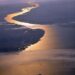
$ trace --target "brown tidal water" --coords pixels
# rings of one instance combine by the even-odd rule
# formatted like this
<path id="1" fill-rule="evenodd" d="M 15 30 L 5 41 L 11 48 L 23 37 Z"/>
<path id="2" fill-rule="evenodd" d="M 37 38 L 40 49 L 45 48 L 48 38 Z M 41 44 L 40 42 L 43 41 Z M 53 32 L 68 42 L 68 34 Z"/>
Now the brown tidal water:
<path id="1" fill-rule="evenodd" d="M 33 6 L 21 9 L 21 11 L 14 13 L 12 13 L 5 16 L 7 17 L 3 18 L 9 23 L 12 23 L 17 25 L 21 25 L 32 29 L 41 29 L 45 31 L 45 33 L 42 39 L 43 40 L 41 40 L 36 44 L 27 48 L 27 50 L 45 50 L 48 49 L 46 50 L 51 49 L 58 49 L 56 48 L 60 47 L 59 41 L 60 41 L 58 38 L 58 34 L 57 30 L 55 26 L 46 25 L 34 24 L 29 23 L 25 22 L 23 22 L 13 19 L 16 17 L 27 13 L 31 11 L 33 11 L 31 10 L 39 7 L 39 4 L 34 3 L 33 3 L 29 3 Z M 33 4 L 34 4 L 36 5 L 34 6 Z"/>
<path id="2" fill-rule="evenodd" d="M 27 11 L 29 10 L 23 12 L 20 12 L 15 14 L 10 17 L 10 13 L 8 18 L 10 19 L 12 23 L 12 19 L 16 25 L 17 22 L 17 24 L 21 23 L 20 24 L 28 26 L 30 28 L 35 29 L 39 28 L 37 29 L 43 29 L 45 31 L 45 35 L 40 39 L 40 41 L 33 45 L 29 46 L 26 50 L 16 53 L 10 53 L 0 54 L 0 75 L 75 75 L 75 48 L 74 44 L 75 46 L 74 40 L 75 36 L 74 35 L 75 30 L 73 25 L 68 27 L 69 26 L 61 25 L 63 26 L 56 25 L 58 26 L 52 25 L 48 25 L 32 24 L 24 22 L 17 21 L 13 20 L 13 16 L 19 15 L 20 14 L 24 14 L 24 13 L 28 11 L 28 12 L 31 10 Z"/>
<path id="3" fill-rule="evenodd" d="M 75 51 L 73 50 L 68 50 L 64 49 L 66 50 L 62 49 L 63 50 L 59 49 L 59 50 L 57 49 L 53 50 L 49 49 L 51 50 L 39 50 L 31 51 L 33 50 L 29 51 L 24 51 L 19 53 L 9 54 L 4 54 L 0 55 L 0 75 L 75 75 Z"/>
<path id="4" fill-rule="evenodd" d="M 33 28 L 31 29 L 41 29 L 45 31 L 45 33 L 43 37 L 42 37 L 40 41 L 33 45 L 27 48 L 26 50 L 44 50 L 57 49 L 60 47 L 60 41 L 58 35 L 58 33 L 56 27 L 47 25 L 36 25 L 31 27 Z"/>
<path id="5" fill-rule="evenodd" d="M 75 73 L 74 71 L 75 69 L 70 66 L 71 62 L 57 61 L 50 61 L 46 60 L 48 61 L 41 61 L 35 62 L 37 61 L 28 63 L 19 64 L 8 66 L 0 67 L 0 75 L 74 75 Z"/>
<path id="6" fill-rule="evenodd" d="M 65 67 L 63 65 L 65 64 L 61 62 L 58 62 L 54 61 L 56 62 L 48 61 L 40 61 L 38 62 L 32 62 L 34 63 L 31 62 L 30 64 L 26 64 L 26 63 L 16 65 L 6 66 L 3 68 L 0 67 L 1 71 L 0 74 L 3 75 L 41 75 L 39 74 L 44 75 L 61 75 L 59 74 L 63 75 L 60 73 L 65 71 Z M 62 64 L 62 65 L 61 66 L 61 64 Z"/>

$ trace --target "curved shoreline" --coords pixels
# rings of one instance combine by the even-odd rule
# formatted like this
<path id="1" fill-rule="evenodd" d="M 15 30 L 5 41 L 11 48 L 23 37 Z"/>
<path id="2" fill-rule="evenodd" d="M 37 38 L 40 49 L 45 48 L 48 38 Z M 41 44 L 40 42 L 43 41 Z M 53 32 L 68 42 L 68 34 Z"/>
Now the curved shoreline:
<path id="1" fill-rule="evenodd" d="M 33 9 L 34 9 L 38 7 L 39 7 L 39 5 L 34 3 L 27 3 L 31 5 L 31 7 L 28 7 L 21 9 L 21 11 L 14 13 L 8 14 L 4 19 L 9 23 L 18 25 L 22 25 L 27 27 L 32 26 L 34 26 L 34 24 L 23 22 L 13 19 L 15 17 L 29 12 Z"/>
<path id="2" fill-rule="evenodd" d="M 18 21 L 13 18 L 17 16 L 18 16 L 31 11 L 33 9 L 38 7 L 38 4 L 35 4 L 31 3 L 33 4 L 29 3 L 33 6 L 21 9 L 21 11 L 14 13 L 9 14 L 4 18 L 10 25 L 12 27 L 11 23 L 12 25 L 13 23 L 14 27 L 19 26 L 22 26 L 19 28 L 23 27 L 25 28 L 20 30 L 19 29 L 17 30 L 9 30 L 10 28 L 8 30 L 8 32 L 6 32 L 7 31 L 3 30 L 2 31 L 3 35 L 2 34 L 2 38 L 0 38 L 0 40 L 4 39 L 6 41 L 2 41 L 2 45 L 1 43 L 2 46 L 0 46 L 0 52 L 14 52 L 24 50 L 29 47 L 29 46 L 38 42 L 39 40 L 40 42 L 40 40 L 43 36 L 45 32 L 43 31 L 45 30 L 41 29 L 37 28 L 37 27 L 33 29 L 31 26 L 32 26 L 32 24 Z M 7 30 L 7 27 L 9 27 L 8 24 L 6 28 Z M 7 37 L 4 35 L 9 35 Z M 3 31 L 5 31 L 5 32 L 4 33 Z M 20 27 L 16 27 L 18 28 Z M 12 32 L 12 36 L 11 34 Z"/>
<path id="3" fill-rule="evenodd" d="M 39 5 L 35 3 L 28 3 L 33 6 L 21 9 L 21 11 L 19 12 L 8 14 L 5 18 L 6 21 L 10 23 L 13 23 L 15 25 L 21 25 L 31 29 L 41 29 L 45 31 L 45 33 L 43 37 L 42 36 L 42 40 L 35 44 L 30 46 L 26 49 L 27 51 L 30 50 L 41 50 L 50 49 L 54 49 L 58 47 L 58 39 L 59 38 L 55 37 L 57 33 L 55 32 L 55 28 L 53 26 L 47 25 L 45 25 L 41 24 L 43 25 L 39 24 L 34 24 L 23 22 L 13 19 L 15 17 L 29 12 L 33 9 L 37 8 L 38 6 L 39 8 Z"/>

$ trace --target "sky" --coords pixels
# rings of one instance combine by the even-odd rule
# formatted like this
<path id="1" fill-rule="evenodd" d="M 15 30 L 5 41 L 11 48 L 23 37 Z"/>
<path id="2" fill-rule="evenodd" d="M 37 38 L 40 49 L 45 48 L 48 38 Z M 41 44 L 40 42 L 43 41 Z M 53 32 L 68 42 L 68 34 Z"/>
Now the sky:
<path id="1" fill-rule="evenodd" d="M 21 3 L 28 2 L 32 2 L 43 1 L 41 2 L 46 1 L 50 1 L 48 0 L 0 0 L 0 4 L 6 4 L 17 3 Z"/>
<path id="2" fill-rule="evenodd" d="M 0 4 L 10 4 L 15 3 L 19 3 L 32 2 L 39 2 L 52 1 L 75 1 L 73 0 L 0 0 Z"/>

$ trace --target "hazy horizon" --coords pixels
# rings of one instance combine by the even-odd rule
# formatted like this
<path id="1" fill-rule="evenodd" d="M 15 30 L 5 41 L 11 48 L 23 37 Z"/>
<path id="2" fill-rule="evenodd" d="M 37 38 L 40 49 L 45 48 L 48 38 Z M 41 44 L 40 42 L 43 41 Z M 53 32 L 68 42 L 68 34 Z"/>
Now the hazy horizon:
<path id="1" fill-rule="evenodd" d="M 75 1 L 75 0 L 0 0 L 0 5 L 7 4 L 15 4 L 20 3 L 33 2 L 49 2 L 47 1 L 51 2 L 49 1 L 53 2 L 51 1 L 56 2 L 61 1 L 59 2 L 64 1 L 64 2 L 68 1 L 66 2 L 71 1 Z"/>
<path id="2" fill-rule="evenodd" d="M 0 0 L 0 75 L 75 75 L 75 1 L 73 0 Z M 31 4 L 32 5 L 27 4 L 27 2 L 30 2 Z M 31 2 L 33 2 L 35 3 L 31 3 Z"/>

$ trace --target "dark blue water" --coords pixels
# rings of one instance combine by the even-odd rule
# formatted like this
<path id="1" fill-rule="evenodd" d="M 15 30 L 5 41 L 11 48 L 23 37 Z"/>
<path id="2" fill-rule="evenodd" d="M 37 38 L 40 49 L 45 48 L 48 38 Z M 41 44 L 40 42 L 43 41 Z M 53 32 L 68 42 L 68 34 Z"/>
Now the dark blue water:
<path id="1" fill-rule="evenodd" d="M 58 34 L 58 35 L 55 36 L 58 37 L 60 42 L 59 44 L 61 44 L 61 48 L 60 46 L 59 49 L 75 49 L 75 1 L 64 1 L 60 2 L 62 1 L 59 1 L 55 2 L 57 1 L 51 2 L 52 1 L 48 2 L 39 3 L 40 7 L 32 10 L 32 11 L 23 15 L 21 15 L 17 17 L 13 18 L 20 21 L 32 23 L 39 24 L 43 25 L 42 24 L 46 25 L 46 24 L 55 26 L 56 30 Z M 20 5 L 16 4 L 18 5 L 13 5 L 9 6 L 11 5 L 6 5 L 0 6 L 0 24 L 3 25 L 9 25 L 7 24 L 11 25 L 5 21 L 4 18 L 7 14 L 13 13 L 19 11 L 23 8 L 29 6 L 26 4 L 18 4 Z"/>
<path id="2" fill-rule="evenodd" d="M 30 12 L 26 14 L 16 17 L 15 19 L 17 19 L 21 21 L 24 21 L 32 23 L 45 24 L 61 24 L 66 23 L 70 24 L 75 22 L 75 1 L 61 1 L 55 2 L 57 1 L 51 2 L 52 1 L 49 2 L 39 3 L 40 7 L 35 9 L 36 10 L 33 10 Z M 6 17 L 6 14 L 12 13 L 18 11 L 20 11 L 20 9 L 25 7 L 29 5 L 25 4 L 21 4 L 17 5 L 19 4 L 15 5 L 16 4 L 9 6 L 11 5 L 4 5 L 2 6 L 1 4 L 0 9 L 0 14 L 1 18 L 0 16 L 0 21 L 3 21 L 4 17 L 5 15 Z"/>
<path id="3" fill-rule="evenodd" d="M 19 5 L 5 5 L 0 7 L 4 9 L 0 10 L 1 11 L 0 16 L 1 16 L 0 19 L 0 36 L 1 34 L 0 39 L 0 52 L 3 52 L 1 53 L 6 52 L 10 52 L 24 50 L 25 49 L 32 44 L 33 44 L 39 41 L 42 36 L 43 38 L 44 32 L 44 30 L 40 29 L 34 29 L 28 28 L 24 26 L 18 25 L 20 26 L 13 24 L 11 24 L 5 21 L 5 19 L 4 19 L 8 14 L 17 12 L 21 10 L 23 8 L 29 6 L 26 4 L 21 5 L 23 4 Z"/>
<path id="4" fill-rule="evenodd" d="M 0 24 L 4 23 L 5 22 L 6 22 L 4 19 L 5 16 L 11 13 L 17 12 L 21 10 L 23 7 L 27 7 L 29 5 L 27 4 L 10 4 L 12 5 L 8 4 L 10 5 L 0 5 Z"/>
<path id="5" fill-rule="evenodd" d="M 57 1 L 52 2 L 50 1 L 51 2 L 39 3 L 40 5 L 40 7 L 35 9 L 30 12 L 20 16 L 13 18 L 19 20 L 20 21 L 32 23 L 38 24 L 42 24 L 46 25 L 46 24 L 55 26 L 55 29 L 57 29 L 53 31 L 55 31 L 59 34 L 55 36 L 58 37 L 61 45 L 62 46 L 58 48 L 61 49 L 75 49 L 75 1 L 59 1 L 55 2 Z"/>
<path id="6" fill-rule="evenodd" d="M 59 23 L 57 24 L 62 23 L 68 23 L 75 22 L 75 1 L 70 2 L 72 1 L 64 1 L 60 2 L 62 1 L 55 2 L 57 1 L 53 2 L 49 1 L 51 2 L 39 3 L 40 5 L 40 7 L 34 10 L 33 10 L 30 12 L 26 14 L 22 15 L 18 17 L 17 16 L 18 20 L 29 22 L 32 23 L 46 24 L 54 24 Z"/>
<path id="7" fill-rule="evenodd" d="M 65 1 L 67 2 L 63 1 L 58 2 L 60 1 L 56 2 L 51 2 L 39 3 L 40 5 L 40 7 L 36 9 L 35 9 L 28 13 L 14 18 L 20 21 L 38 24 L 42 24 L 52 26 L 56 29 L 51 31 L 55 32 L 56 30 L 57 36 L 55 33 L 55 37 L 58 37 L 60 42 L 61 47 L 57 48 L 59 49 L 54 49 L 54 51 L 51 49 L 43 51 L 44 50 L 40 51 L 33 51 L 29 53 L 25 54 L 26 52 L 24 54 L 25 56 L 19 56 L 19 54 L 16 56 L 18 57 L 14 56 L 12 53 L 12 57 L 10 53 L 6 55 L 3 54 L 2 57 L 0 54 L 0 71 L 1 73 L 5 73 L 7 71 L 15 66 L 14 64 L 17 63 L 23 64 L 25 63 L 21 61 L 23 60 L 24 61 L 26 57 L 26 55 L 28 57 L 30 58 L 32 55 L 32 58 L 37 58 L 37 56 L 39 60 L 36 61 L 36 62 L 40 60 L 42 61 L 43 60 L 49 62 L 53 62 L 50 64 L 46 63 L 48 71 L 47 70 L 43 71 L 42 72 L 42 68 L 40 71 L 37 70 L 38 74 L 35 75 L 38 75 L 40 73 L 42 75 L 44 75 L 44 72 L 52 71 L 53 74 L 51 75 L 75 75 L 75 50 L 74 52 L 75 48 L 75 1 Z M 24 43 L 25 39 L 24 41 L 25 38 L 29 39 L 25 35 L 30 36 L 31 38 L 32 34 L 31 35 L 31 36 L 24 31 L 29 31 L 29 32 L 33 30 L 27 29 L 23 28 L 25 27 L 15 26 L 11 26 L 11 24 L 7 23 L 4 19 L 4 17 L 8 14 L 15 12 L 20 11 L 20 9 L 26 7 L 27 5 L 22 4 L 18 5 L 8 5 L 0 6 L 0 25 L 6 25 L 3 27 L 4 26 L 0 26 L 0 35 L 1 33 L 0 38 L 1 38 L 0 43 L 0 48 L 3 47 L 1 48 L 7 47 L 5 48 L 10 48 L 15 46 L 19 46 L 23 45 L 24 47 Z M 5 67 L 4 65 L 6 65 L 12 66 L 8 63 L 13 63 L 13 65 L 13 67 L 9 67 L 9 69 L 8 68 L 8 66 L 7 66 Z M 24 69 L 21 68 L 21 70 L 20 74 L 22 75 L 24 73 L 22 73 Z M 41 58 L 39 57 L 44 56 L 45 54 L 45 58 Z M 22 59 L 20 58 L 25 58 L 20 61 L 19 59 Z M 12 69 L 11 69 L 12 71 L 14 74 L 14 70 Z M 16 57 L 16 60 L 14 63 L 15 58 L 15 57 Z M 9 62 L 9 60 L 12 61 L 12 62 Z M 8 74 L 7 72 L 6 75 L 9 75 Z M 6 74 L 3 74 L 1 75 L 5 75 Z M 13 37 L 14 41 L 12 39 Z M 43 63 L 44 62 L 40 63 L 43 64 Z M 53 66 L 50 65 L 54 64 L 53 65 Z M 23 66 L 24 68 L 26 67 L 24 66 Z M 31 67 L 34 68 L 34 66 Z M 37 38 L 36 35 L 35 37 Z M 34 37 L 33 39 L 35 40 Z M 54 69 L 49 69 L 52 68 Z M 34 70 L 33 73 L 35 72 Z M 11 74 L 12 74 L 12 73 L 8 73 Z M 30 61 L 29 63 L 31 63 Z M 38 69 L 40 68 L 36 68 Z M 24 36 L 24 39 L 23 37 Z M 5 64 L 3 65 L 2 64 L 3 64 Z"/>

